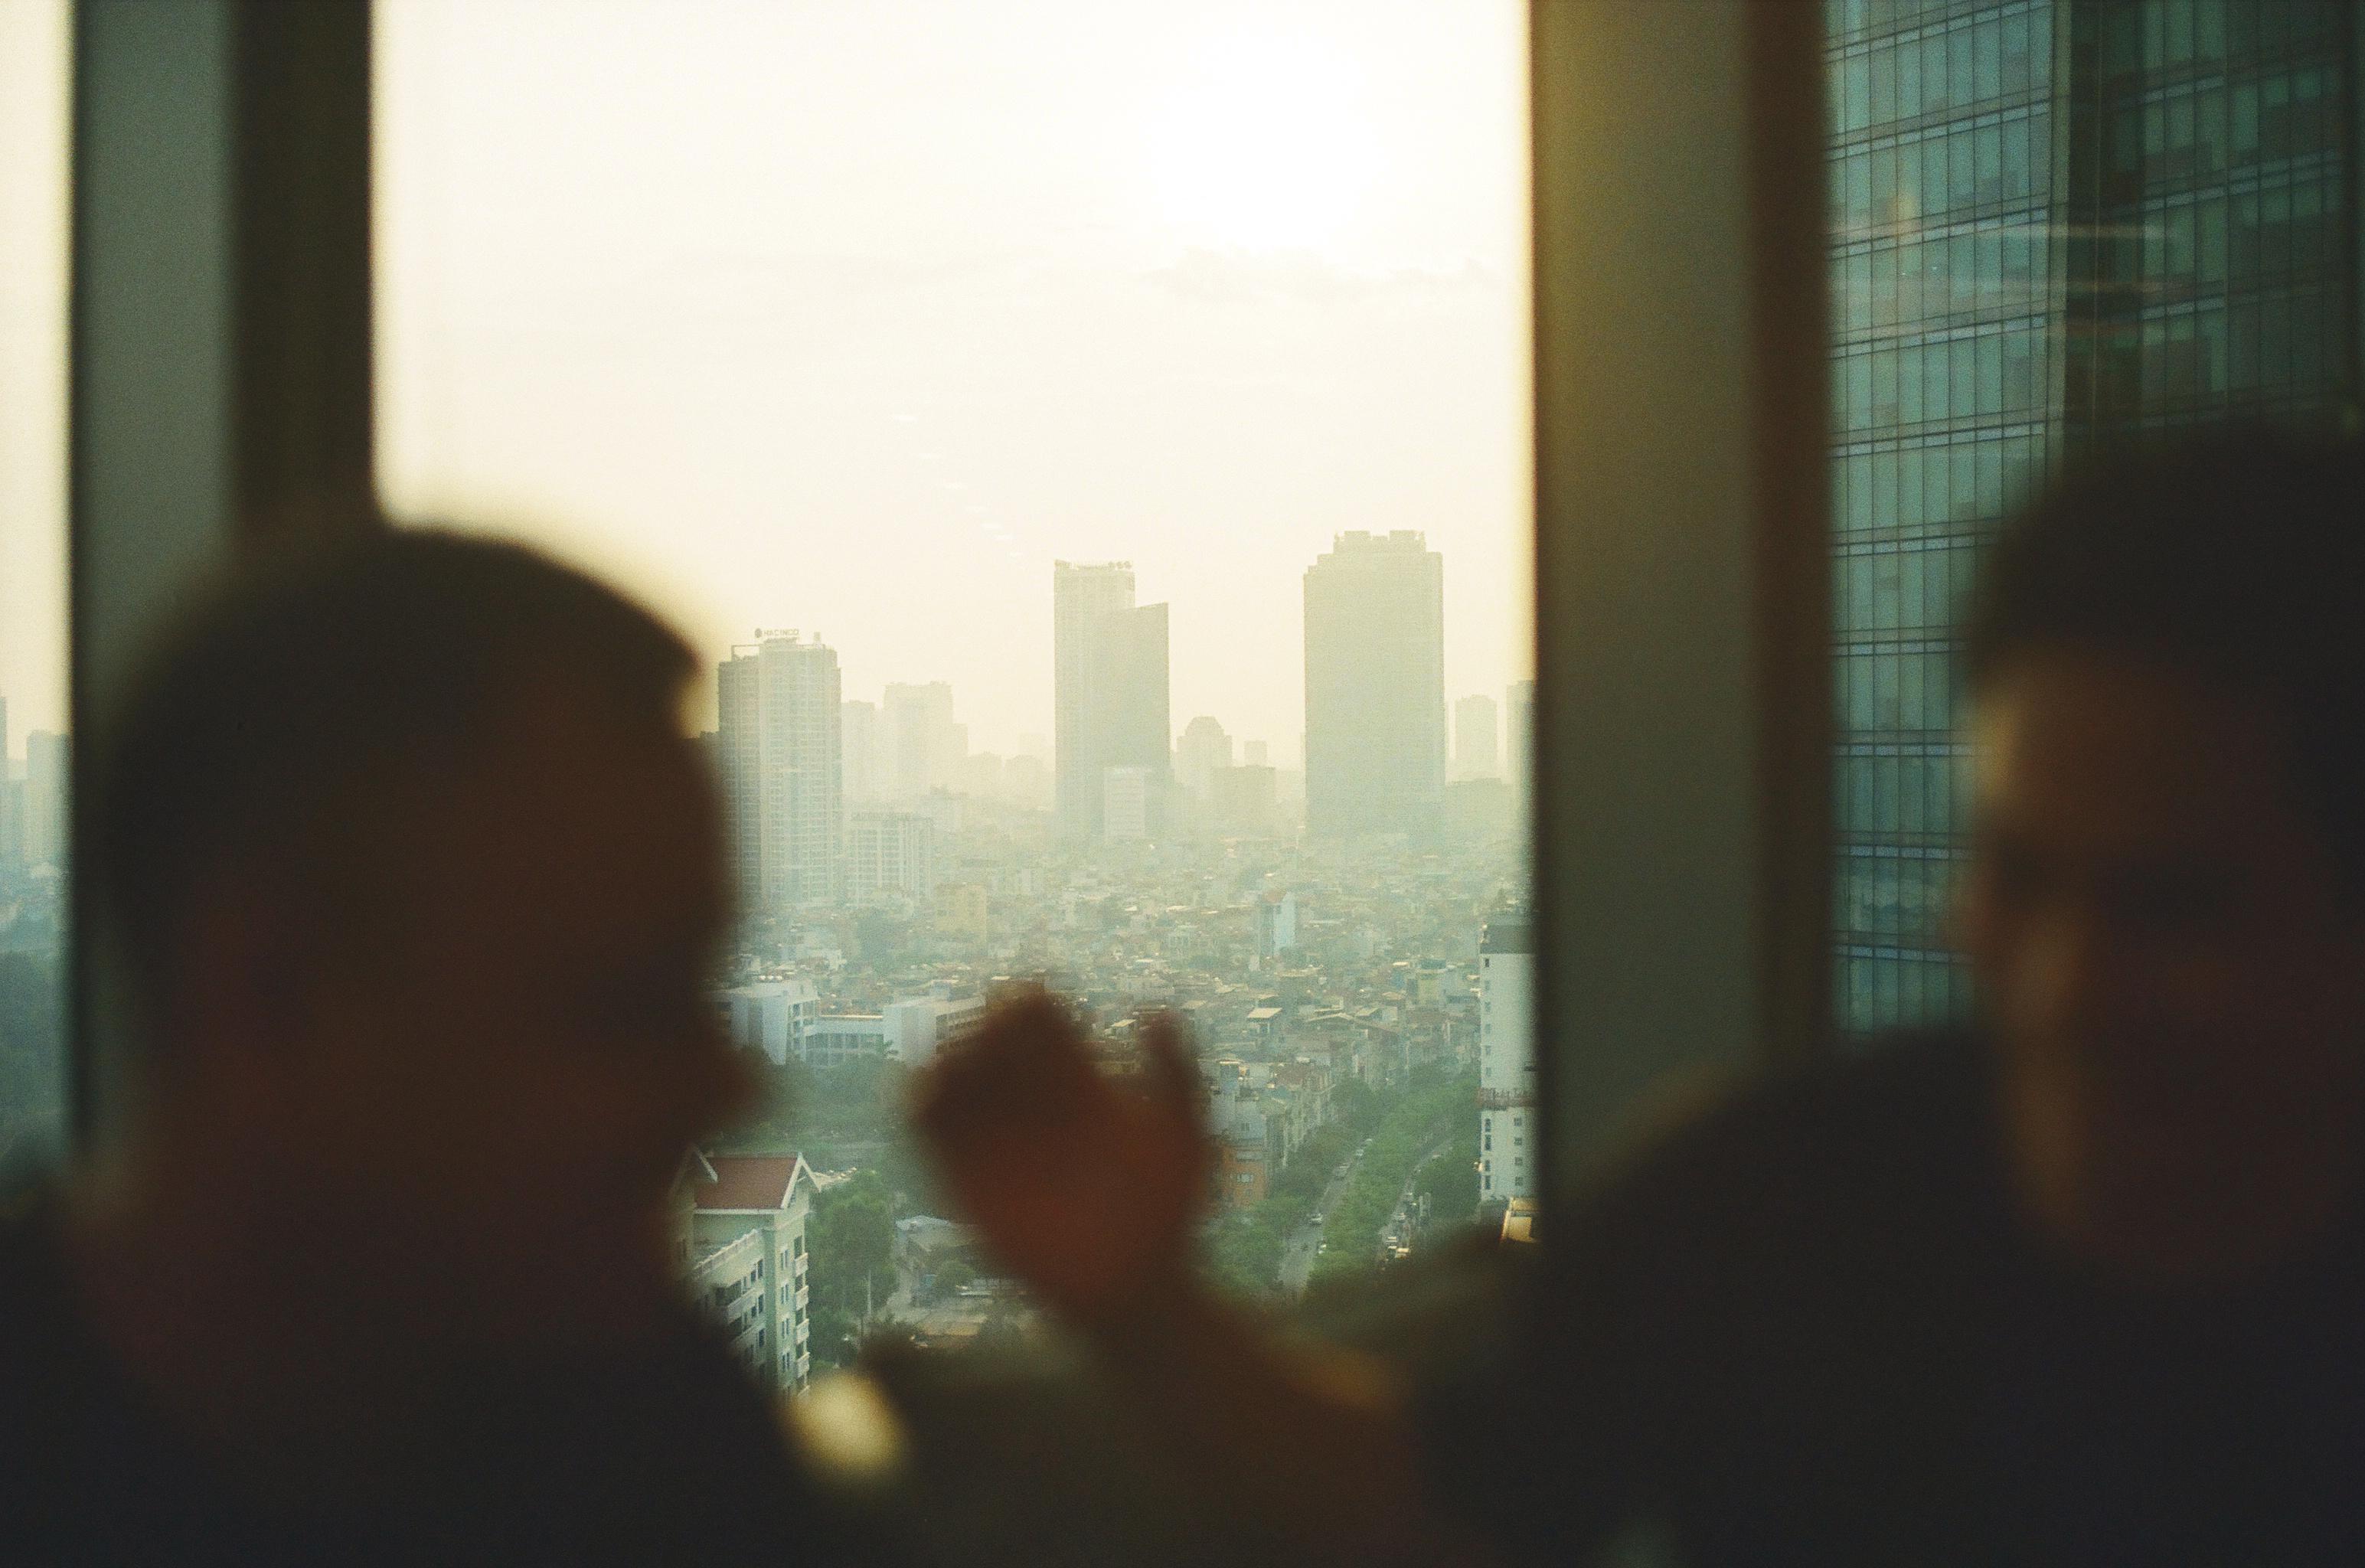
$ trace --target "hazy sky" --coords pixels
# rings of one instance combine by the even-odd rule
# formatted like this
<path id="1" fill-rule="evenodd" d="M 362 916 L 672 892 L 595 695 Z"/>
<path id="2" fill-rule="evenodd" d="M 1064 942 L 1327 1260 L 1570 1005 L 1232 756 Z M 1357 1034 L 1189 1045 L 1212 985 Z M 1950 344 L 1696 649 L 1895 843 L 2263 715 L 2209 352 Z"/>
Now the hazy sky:
<path id="1" fill-rule="evenodd" d="M 65 399 L 66 177 L 68 38 L 64 0 L 0 0 L 0 695 L 9 705 L 9 753 L 20 756 L 28 731 L 65 728 Z"/>
<path id="2" fill-rule="evenodd" d="M 381 0 L 378 52 L 382 479 L 399 510 L 494 521 L 622 575 L 718 653 L 758 625 L 816 631 L 840 653 L 847 696 L 876 698 L 884 682 L 949 679 L 977 750 L 1051 733 L 1050 566 L 1054 559 L 1131 559 L 1143 600 L 1171 603 L 1174 727 L 1202 711 L 1294 758 L 1302 721 L 1301 574 L 1338 530 L 1420 528 L 1445 557 L 1448 699 L 1528 674 L 1530 614 L 1523 8 L 1514 0 Z"/>

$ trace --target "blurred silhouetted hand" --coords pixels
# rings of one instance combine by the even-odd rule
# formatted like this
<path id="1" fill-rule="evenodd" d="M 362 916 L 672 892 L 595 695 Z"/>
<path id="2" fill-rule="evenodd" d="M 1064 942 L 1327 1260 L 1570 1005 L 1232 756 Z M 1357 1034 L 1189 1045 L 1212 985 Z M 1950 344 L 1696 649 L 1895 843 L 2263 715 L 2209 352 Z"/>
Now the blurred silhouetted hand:
<path id="1" fill-rule="evenodd" d="M 1205 1198 L 1212 1150 L 1205 1127 L 1203 1083 L 1175 1019 L 1162 1015 L 1144 1026 L 1145 1070 L 1136 1077 L 1115 1078 L 1096 1067 L 1072 1011 L 1046 991 L 1035 989 L 995 1006 L 977 1031 L 943 1053 L 916 1084 L 913 1114 L 950 1191 L 1000 1262 L 1081 1327 L 1106 1327 L 1188 1285 L 1192 1227 Z"/>

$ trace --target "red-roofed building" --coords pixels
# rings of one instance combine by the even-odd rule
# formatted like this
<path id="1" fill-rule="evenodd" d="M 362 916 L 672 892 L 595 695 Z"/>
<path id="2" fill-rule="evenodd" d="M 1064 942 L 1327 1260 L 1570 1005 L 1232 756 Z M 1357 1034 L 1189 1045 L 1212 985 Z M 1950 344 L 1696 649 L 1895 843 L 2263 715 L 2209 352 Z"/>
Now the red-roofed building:
<path id="1" fill-rule="evenodd" d="M 807 1226 L 816 1183 L 801 1156 L 710 1156 L 693 1148 L 685 1157 L 676 1180 L 681 1271 L 694 1299 L 721 1323 L 737 1354 L 758 1380 L 785 1393 L 803 1388 L 811 1376 Z"/>

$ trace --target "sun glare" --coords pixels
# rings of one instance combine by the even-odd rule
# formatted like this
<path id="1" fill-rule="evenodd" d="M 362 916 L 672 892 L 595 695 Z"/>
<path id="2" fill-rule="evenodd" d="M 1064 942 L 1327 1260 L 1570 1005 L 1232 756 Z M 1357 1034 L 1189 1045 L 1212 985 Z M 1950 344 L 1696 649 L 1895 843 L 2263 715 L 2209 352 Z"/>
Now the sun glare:
<path id="1" fill-rule="evenodd" d="M 1362 84 L 1345 60 L 1318 44 L 1280 34 L 1240 35 L 1199 53 L 1154 112 L 1149 139 L 1150 185 L 1160 218 L 1188 243 L 1219 249 L 1269 252 L 1318 248 L 1337 237 L 1376 182 L 1382 159 L 1374 128 L 1362 102 Z"/>

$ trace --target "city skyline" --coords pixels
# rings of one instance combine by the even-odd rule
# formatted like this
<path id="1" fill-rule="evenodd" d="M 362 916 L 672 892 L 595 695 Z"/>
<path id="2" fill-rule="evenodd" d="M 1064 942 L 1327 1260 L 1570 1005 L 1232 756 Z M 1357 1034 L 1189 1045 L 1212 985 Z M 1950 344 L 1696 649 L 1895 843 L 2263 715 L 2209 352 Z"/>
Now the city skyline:
<path id="1" fill-rule="evenodd" d="M 1175 12 L 1059 0 L 997 6 L 419 4 L 382 7 L 378 24 L 380 481 L 398 516 L 454 518 L 541 543 L 626 585 L 682 625 L 710 664 L 752 624 L 797 624 L 837 648 L 852 695 L 875 700 L 887 683 L 952 682 L 975 749 L 1004 755 L 1051 729 L 1050 561 L 1129 559 L 1171 605 L 1171 705 L 1295 756 L 1303 722 L 1297 682 L 1296 574 L 1340 531 L 1419 528 L 1455 558 L 1446 668 L 1455 689 L 1494 691 L 1530 672 L 1531 536 L 1524 23 L 1516 4 L 1318 0 L 1284 9 L 1228 0 Z"/>
<path id="2" fill-rule="evenodd" d="M 1179 810 L 1186 800 L 1207 802 L 1212 773 L 1230 768 L 1237 744 L 1245 766 L 1268 767 L 1272 746 L 1261 737 L 1235 737 L 1215 713 L 1178 719 L 1164 690 L 1167 604 L 1136 605 L 1132 563 L 1054 563 L 1054 653 L 1071 667 L 1055 671 L 1055 692 L 1070 681 L 1069 711 L 1054 711 L 1055 734 L 1071 740 L 1068 749 L 1033 734 L 1008 755 L 972 750 L 951 682 L 886 683 L 879 701 L 848 697 L 839 671 L 839 759 L 842 809 L 914 801 L 934 791 L 979 794 L 972 760 L 1048 762 L 1053 767 L 1053 809 L 1071 841 L 1098 836 L 1068 822 L 1058 790 L 1099 792 L 1110 767 L 1155 767 Z M 1452 700 L 1450 737 L 1442 706 L 1435 725 L 1440 748 L 1451 741 L 1454 778 L 1501 778 L 1505 740 L 1521 767 L 1531 680 L 1507 684 L 1502 705 L 1486 693 L 1467 693 Z M 1306 578 L 1372 548 L 1420 542 L 1408 532 L 1381 541 L 1355 532 L 1342 535 L 1308 569 Z M 1442 556 L 1420 548 L 1418 593 L 1437 599 Z M 1352 592 L 1337 606 L 1350 622 L 1372 607 Z M 734 646 L 734 661 L 772 639 L 797 634 L 757 631 L 757 644 Z M 1498 731 L 1498 715 L 1506 715 L 1516 731 L 1507 737 Z M 815 635 L 811 645 L 836 660 L 836 653 Z M 1113 752 L 1107 737 L 1086 737 L 1105 731 L 1121 736 Z M 718 666 L 726 682 L 732 660 Z M 1442 642 L 1440 619 L 1430 631 Z"/>

